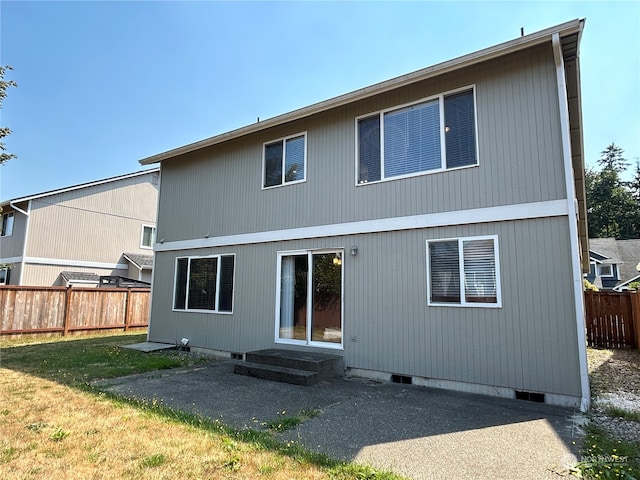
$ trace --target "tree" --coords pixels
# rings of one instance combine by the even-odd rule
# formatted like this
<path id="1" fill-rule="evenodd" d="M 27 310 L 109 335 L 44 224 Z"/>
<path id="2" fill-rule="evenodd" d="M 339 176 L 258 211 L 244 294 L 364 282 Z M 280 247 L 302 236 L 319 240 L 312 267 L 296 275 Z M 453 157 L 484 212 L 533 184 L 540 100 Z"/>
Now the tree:
<path id="1" fill-rule="evenodd" d="M 10 87 L 17 87 L 17 83 L 12 80 L 5 80 L 4 75 L 7 70 L 13 70 L 12 66 L 0 66 L 0 110 L 2 107 L 2 103 L 7 95 L 7 89 Z M 0 165 L 13 158 L 17 158 L 18 157 L 14 154 L 6 152 L 6 146 L 2 140 L 12 132 L 8 127 L 0 126 Z"/>
<path id="2" fill-rule="evenodd" d="M 612 143 L 602 153 L 598 163 L 602 168 L 601 172 L 589 169 L 585 172 L 586 178 L 589 236 L 593 238 L 604 237 L 612 237 L 619 239 L 640 238 L 640 203 L 634 189 L 634 182 L 625 182 L 621 180 L 620 175 L 630 163 L 623 157 L 623 150 Z M 639 171 L 636 176 L 640 176 Z"/>
<path id="3" fill-rule="evenodd" d="M 598 161 L 599 165 L 605 170 L 609 170 L 614 171 L 619 174 L 625 170 L 629 165 L 629 163 L 623 156 L 624 151 L 612 142 L 605 150 L 601 152 L 601 157 Z"/>

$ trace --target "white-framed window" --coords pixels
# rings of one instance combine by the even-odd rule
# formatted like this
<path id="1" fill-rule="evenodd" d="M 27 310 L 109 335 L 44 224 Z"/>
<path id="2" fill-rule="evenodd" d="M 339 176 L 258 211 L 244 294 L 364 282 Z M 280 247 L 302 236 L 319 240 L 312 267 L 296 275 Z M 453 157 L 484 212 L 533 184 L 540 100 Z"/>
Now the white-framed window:
<path id="1" fill-rule="evenodd" d="M 598 264 L 597 266 L 598 276 L 607 277 L 613 277 L 614 273 L 613 272 L 613 266 L 610 264 Z"/>
<path id="2" fill-rule="evenodd" d="M 295 183 L 305 182 L 306 178 L 306 132 L 282 138 L 274 141 L 266 142 L 263 147 L 262 187 L 265 189 Z"/>
<path id="3" fill-rule="evenodd" d="M 233 302 L 235 254 L 226 254 L 200 257 L 177 257 L 176 262 L 173 310 L 213 313 L 232 313 Z"/>
<path id="4" fill-rule="evenodd" d="M 356 118 L 356 176 L 358 185 L 478 165 L 476 123 L 475 90 L 474 85 L 461 89 L 448 92 L 413 103 L 384 110 Z"/>
<path id="5" fill-rule="evenodd" d="M 141 244 L 141 248 L 153 248 L 156 238 L 156 227 L 148 225 L 142 225 Z"/>
<path id="6" fill-rule="evenodd" d="M 10 276 L 11 268 L 9 267 L 3 267 L 5 268 L 0 268 L 0 285 L 8 285 L 10 281 Z"/>
<path id="7" fill-rule="evenodd" d="M 11 236 L 13 231 L 14 219 L 14 212 L 10 212 L 2 215 L 2 224 L 0 234 L 0 236 Z"/>
<path id="8" fill-rule="evenodd" d="M 427 291 L 428 305 L 437 305 L 479 307 L 501 307 L 501 293 L 499 271 L 498 236 L 480 236 L 461 238 L 431 240 L 427 241 Z"/>

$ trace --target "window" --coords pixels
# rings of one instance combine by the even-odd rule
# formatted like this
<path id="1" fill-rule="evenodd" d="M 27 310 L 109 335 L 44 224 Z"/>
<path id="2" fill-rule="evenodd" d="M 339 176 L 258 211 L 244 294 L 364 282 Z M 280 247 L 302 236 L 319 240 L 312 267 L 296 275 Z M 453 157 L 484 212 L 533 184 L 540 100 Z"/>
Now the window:
<path id="1" fill-rule="evenodd" d="M 0 236 L 10 236 L 12 235 L 14 220 L 14 216 L 13 212 L 2 215 L 2 226 Z"/>
<path id="2" fill-rule="evenodd" d="M 10 281 L 10 273 L 11 269 L 8 267 L 3 267 L 5 268 L 0 268 L 0 285 L 8 285 Z"/>
<path id="3" fill-rule="evenodd" d="M 220 256 L 198 257 L 182 257 L 176 259 L 176 268 L 174 298 L 174 310 L 192 311 L 223 312 L 228 313 L 232 312 L 235 255 L 222 255 Z"/>
<path id="4" fill-rule="evenodd" d="M 435 98 L 391 110 L 387 110 L 357 119 L 357 134 L 358 184 L 362 184 L 400 177 L 409 176 L 468 166 L 477 165 L 474 96 L 474 89 L 468 89 L 463 91 L 439 96 Z"/>
<path id="5" fill-rule="evenodd" d="M 300 134 L 264 144 L 263 161 L 263 188 L 268 188 L 293 183 L 305 181 L 306 150 L 306 133 Z"/>
<path id="6" fill-rule="evenodd" d="M 501 306 L 500 287 L 499 282 L 498 243 L 496 236 L 431 241 L 427 241 L 427 265 L 428 305 L 441 304 L 467 306 L 490 306 L 497 307 Z"/>
<path id="7" fill-rule="evenodd" d="M 599 276 L 612 277 L 613 275 L 613 268 L 611 264 L 599 264 L 598 267 Z"/>
<path id="8" fill-rule="evenodd" d="M 153 248 L 153 244 L 155 243 L 156 233 L 156 228 L 152 226 L 143 225 L 142 231 L 141 248 Z"/>

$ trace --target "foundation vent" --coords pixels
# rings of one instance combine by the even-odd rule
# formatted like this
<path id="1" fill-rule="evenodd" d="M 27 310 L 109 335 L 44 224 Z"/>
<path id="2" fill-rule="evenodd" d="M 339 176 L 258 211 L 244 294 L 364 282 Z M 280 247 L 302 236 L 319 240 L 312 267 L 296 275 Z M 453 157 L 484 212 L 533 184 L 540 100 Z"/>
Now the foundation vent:
<path id="1" fill-rule="evenodd" d="M 545 403 L 545 396 L 543 393 L 529 392 L 525 391 L 521 391 L 515 390 L 515 398 L 521 400 L 525 400 L 540 403 Z"/>
<path id="2" fill-rule="evenodd" d="M 408 384 L 412 384 L 412 377 L 410 376 L 396 375 L 392 375 L 391 378 L 391 383 Z"/>

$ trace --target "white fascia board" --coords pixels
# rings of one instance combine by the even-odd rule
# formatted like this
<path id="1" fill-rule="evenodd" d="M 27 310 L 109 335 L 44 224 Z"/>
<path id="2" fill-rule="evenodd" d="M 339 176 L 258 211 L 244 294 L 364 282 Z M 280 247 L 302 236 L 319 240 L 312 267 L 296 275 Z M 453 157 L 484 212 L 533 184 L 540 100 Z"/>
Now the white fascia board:
<path id="1" fill-rule="evenodd" d="M 161 252 L 238 245 L 244 245 L 310 238 L 321 238 L 350 235 L 450 226 L 548 217 L 565 216 L 569 213 L 566 199 L 541 202 L 435 213 L 324 225 L 215 237 L 184 240 L 155 244 L 155 252 Z"/>
<path id="2" fill-rule="evenodd" d="M 50 265 L 57 266 L 80 267 L 110 269 L 128 269 L 128 264 L 110 263 L 95 262 L 69 259 L 57 259 L 37 257 L 24 257 L 24 263 L 29 264 Z"/>
<path id="3" fill-rule="evenodd" d="M 135 177 L 151 173 L 158 172 L 160 168 L 156 167 L 145 170 L 99 180 L 58 189 L 18 198 L 10 200 L 0 203 L 0 206 L 4 206 L 9 205 L 13 208 L 15 208 L 22 213 L 25 213 L 13 205 L 13 204 L 39 198 L 45 197 L 76 190 L 113 182 Z"/>
<path id="4" fill-rule="evenodd" d="M 631 283 L 636 281 L 640 281 L 640 274 L 627 280 L 615 286 L 613 290 L 618 291 L 620 291 L 621 287 L 623 287 Z"/>
<path id="5" fill-rule="evenodd" d="M 496 58 L 546 42 L 551 42 L 553 34 L 558 34 L 562 37 L 581 31 L 583 22 L 579 18 L 538 32 L 524 36 L 469 54 L 382 82 L 327 100 L 231 131 L 142 159 L 138 162 L 143 165 L 149 165 L 182 155 L 262 130 L 306 117 L 408 85 L 430 78 Z"/>

